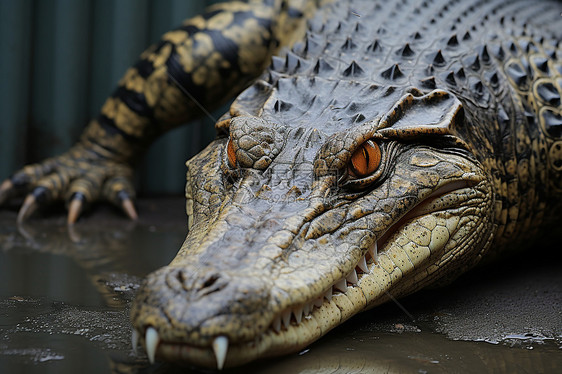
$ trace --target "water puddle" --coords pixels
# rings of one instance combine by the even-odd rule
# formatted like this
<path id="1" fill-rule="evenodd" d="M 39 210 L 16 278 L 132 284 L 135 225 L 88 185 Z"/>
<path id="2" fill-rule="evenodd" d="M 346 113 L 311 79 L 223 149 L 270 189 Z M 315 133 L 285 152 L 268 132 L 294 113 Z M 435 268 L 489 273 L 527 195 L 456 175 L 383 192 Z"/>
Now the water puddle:
<path id="1" fill-rule="evenodd" d="M 142 349 L 132 352 L 128 311 L 136 290 L 147 273 L 169 262 L 184 239 L 185 222 L 182 198 L 140 201 L 141 221 L 134 226 L 106 207 L 79 222 L 74 230 L 68 231 L 62 216 L 49 219 L 35 219 L 18 230 L 15 224 L 15 209 L 0 211 L 0 373 L 162 373 L 209 372 L 163 364 L 149 365 Z M 416 320 L 411 320 L 397 305 L 389 304 L 361 314 L 301 352 L 277 359 L 266 360 L 226 372 L 237 373 L 448 373 L 454 372 L 473 373 L 562 372 L 562 278 L 554 261 L 531 264 L 511 260 L 509 267 L 522 269 L 518 274 L 508 271 L 495 273 L 493 266 L 480 269 L 448 287 L 424 292 L 399 301 Z"/>

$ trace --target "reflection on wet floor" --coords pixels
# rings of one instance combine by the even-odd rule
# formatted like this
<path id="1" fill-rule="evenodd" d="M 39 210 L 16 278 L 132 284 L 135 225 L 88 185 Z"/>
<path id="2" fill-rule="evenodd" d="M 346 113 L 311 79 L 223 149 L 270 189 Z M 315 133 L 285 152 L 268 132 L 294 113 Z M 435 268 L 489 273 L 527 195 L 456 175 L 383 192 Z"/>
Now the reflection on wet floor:
<path id="1" fill-rule="evenodd" d="M 139 204 L 142 219 L 135 226 L 109 209 L 103 209 L 80 221 L 72 231 L 67 230 L 63 215 L 44 219 L 35 219 L 18 229 L 15 224 L 16 209 L 0 211 L 0 373 L 161 373 L 198 372 L 191 368 L 180 368 L 165 364 L 149 365 L 142 349 L 134 354 L 130 341 L 131 331 L 128 315 L 130 303 L 144 275 L 171 260 L 186 235 L 182 198 L 142 200 Z M 277 359 L 266 360 L 227 372 L 236 373 L 405 373 L 562 372 L 562 283 L 556 264 L 548 259 L 532 266 L 520 259 L 510 260 L 509 268 L 519 270 L 498 272 L 494 266 L 479 269 L 447 288 L 428 291 L 399 301 L 415 317 L 414 322 L 395 305 L 386 305 L 357 316 L 302 352 Z"/>

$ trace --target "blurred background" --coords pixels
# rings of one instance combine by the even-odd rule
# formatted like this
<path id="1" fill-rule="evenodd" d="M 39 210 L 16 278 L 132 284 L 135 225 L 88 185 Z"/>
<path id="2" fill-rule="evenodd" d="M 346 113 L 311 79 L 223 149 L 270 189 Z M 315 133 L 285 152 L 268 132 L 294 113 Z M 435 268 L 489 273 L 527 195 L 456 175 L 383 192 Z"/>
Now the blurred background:
<path id="1" fill-rule="evenodd" d="M 149 45 L 158 41 L 161 34 L 179 25 L 185 19 L 203 12 L 205 7 L 221 1 L 197 0 L 0 0 L 0 181 L 24 165 L 64 152 L 75 142 L 90 119 L 96 116 L 106 97 L 110 94 L 125 71 Z M 207 144 L 214 136 L 213 122 L 207 118 L 164 134 L 151 148 L 137 168 L 138 192 L 145 195 L 164 194 L 183 194 L 185 180 L 185 161 Z M 216 112 L 215 118 L 226 110 L 227 106 Z"/>

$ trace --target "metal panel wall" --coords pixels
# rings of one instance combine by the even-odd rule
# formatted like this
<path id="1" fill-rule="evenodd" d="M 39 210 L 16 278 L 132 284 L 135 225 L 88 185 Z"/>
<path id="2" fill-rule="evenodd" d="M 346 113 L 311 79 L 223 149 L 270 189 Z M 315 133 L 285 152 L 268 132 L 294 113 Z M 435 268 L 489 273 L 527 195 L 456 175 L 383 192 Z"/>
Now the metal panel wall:
<path id="1" fill-rule="evenodd" d="M 104 100 L 111 92 L 122 75 L 144 49 L 158 40 L 162 33 L 178 25 L 186 18 L 202 12 L 205 6 L 219 1 L 161 0 L 0 0 L 0 181 L 25 164 L 64 152 L 71 146 L 89 120 L 97 114 Z M 214 131 L 209 120 L 201 120 L 166 134 L 154 144 L 137 170 L 140 191 L 146 193 L 182 193 L 185 179 L 185 161 L 213 138 Z"/>

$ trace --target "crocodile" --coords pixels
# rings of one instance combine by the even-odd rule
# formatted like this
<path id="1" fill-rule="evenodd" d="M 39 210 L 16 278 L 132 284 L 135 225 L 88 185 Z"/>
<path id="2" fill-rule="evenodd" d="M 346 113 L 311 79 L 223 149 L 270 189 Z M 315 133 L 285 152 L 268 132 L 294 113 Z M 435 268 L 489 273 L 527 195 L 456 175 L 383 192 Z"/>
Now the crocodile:
<path id="1" fill-rule="evenodd" d="M 65 154 L 23 168 L 0 185 L 0 203 L 29 190 L 18 217 L 21 222 L 49 201 L 67 200 L 69 225 L 75 222 L 86 204 L 103 198 L 121 206 L 131 218 L 136 218 L 131 165 L 156 136 L 216 106 L 226 98 L 236 96 L 228 112 L 215 122 L 216 139 L 187 163 L 186 204 L 189 231 L 183 245 L 169 265 L 150 274 L 139 290 L 132 307 L 133 341 L 144 344 L 149 358 L 220 368 L 240 365 L 256 359 L 298 351 L 361 311 L 432 285 L 449 282 L 481 261 L 503 250 L 519 247 L 559 219 L 562 190 L 562 122 L 561 3 L 553 1 L 401 1 L 258 0 L 218 4 L 163 36 L 161 42 L 149 48 L 125 75 L 76 145 Z"/>

